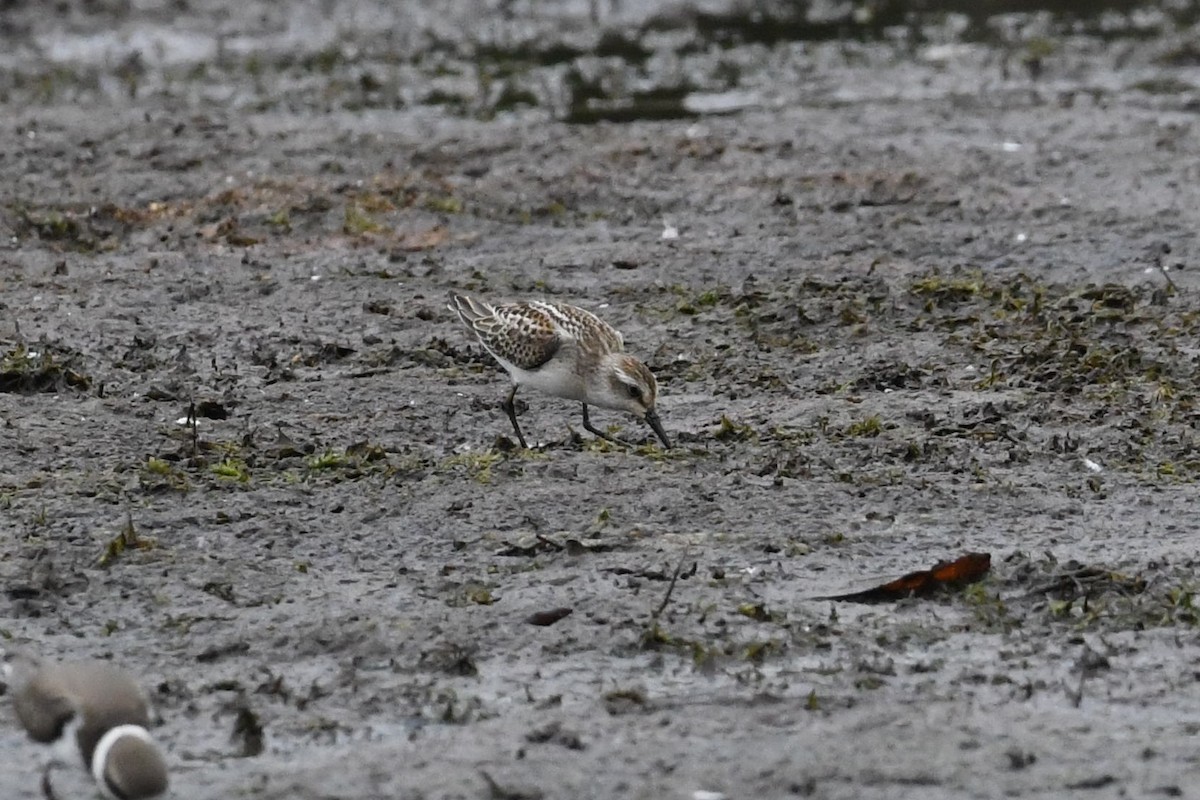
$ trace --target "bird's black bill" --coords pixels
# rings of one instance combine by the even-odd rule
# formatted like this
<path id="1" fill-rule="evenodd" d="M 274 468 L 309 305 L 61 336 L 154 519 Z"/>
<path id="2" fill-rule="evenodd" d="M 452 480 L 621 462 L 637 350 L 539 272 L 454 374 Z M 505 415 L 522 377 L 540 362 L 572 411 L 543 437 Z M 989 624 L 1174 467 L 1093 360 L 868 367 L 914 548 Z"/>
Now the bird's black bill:
<path id="1" fill-rule="evenodd" d="M 671 449 L 671 444 L 666 434 L 659 418 L 655 410 L 651 409 L 646 412 L 644 418 L 662 442 L 666 449 Z"/>

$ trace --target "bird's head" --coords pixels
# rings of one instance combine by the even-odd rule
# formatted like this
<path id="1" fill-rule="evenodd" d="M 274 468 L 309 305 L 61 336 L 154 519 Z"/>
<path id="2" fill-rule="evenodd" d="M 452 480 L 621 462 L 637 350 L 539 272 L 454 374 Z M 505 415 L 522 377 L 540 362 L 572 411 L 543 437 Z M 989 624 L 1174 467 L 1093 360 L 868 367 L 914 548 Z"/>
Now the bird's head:
<path id="1" fill-rule="evenodd" d="M 656 412 L 657 390 L 657 381 L 648 367 L 635 357 L 622 353 L 616 353 L 609 356 L 602 372 L 602 383 L 592 398 L 595 405 L 617 410 L 624 410 L 645 421 L 653 430 L 667 449 L 671 446 Z"/>

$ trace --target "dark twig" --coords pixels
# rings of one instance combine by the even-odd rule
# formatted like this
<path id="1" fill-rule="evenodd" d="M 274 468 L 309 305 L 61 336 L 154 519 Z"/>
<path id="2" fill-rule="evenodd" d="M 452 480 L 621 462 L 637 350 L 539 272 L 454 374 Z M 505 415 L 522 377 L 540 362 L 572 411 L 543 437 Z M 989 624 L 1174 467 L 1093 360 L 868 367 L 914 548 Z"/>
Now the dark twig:
<path id="1" fill-rule="evenodd" d="M 196 414 L 196 405 L 193 397 L 189 403 L 187 418 L 187 424 L 190 428 L 192 449 L 192 458 L 195 459 L 198 453 L 198 426 Z"/>
<path id="2" fill-rule="evenodd" d="M 663 598 L 657 609 L 651 615 L 651 624 L 655 626 L 668 605 L 683 567 L 687 560 L 690 553 L 690 546 L 685 548 L 680 560 L 675 569 Z"/>

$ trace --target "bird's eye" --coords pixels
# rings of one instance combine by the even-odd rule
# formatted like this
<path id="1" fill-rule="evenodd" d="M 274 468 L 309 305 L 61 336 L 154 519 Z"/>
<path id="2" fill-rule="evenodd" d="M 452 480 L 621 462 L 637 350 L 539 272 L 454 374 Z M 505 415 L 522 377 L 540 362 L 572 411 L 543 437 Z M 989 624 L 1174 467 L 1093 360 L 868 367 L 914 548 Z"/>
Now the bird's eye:
<path id="1" fill-rule="evenodd" d="M 640 387 L 636 385 L 629 384 L 627 386 L 627 390 L 630 397 L 634 399 L 638 399 L 642 396 L 642 391 Z"/>

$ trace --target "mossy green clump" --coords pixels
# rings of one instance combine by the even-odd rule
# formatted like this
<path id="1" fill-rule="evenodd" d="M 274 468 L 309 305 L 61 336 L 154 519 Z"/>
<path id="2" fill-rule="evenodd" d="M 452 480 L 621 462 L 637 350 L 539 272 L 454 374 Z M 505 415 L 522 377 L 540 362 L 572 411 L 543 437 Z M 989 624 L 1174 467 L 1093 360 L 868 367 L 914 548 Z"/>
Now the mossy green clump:
<path id="1" fill-rule="evenodd" d="M 92 253 L 102 250 L 110 250 L 115 246 L 114 231 L 109 223 L 125 224 L 131 217 L 121 210 L 109 205 L 97 207 L 86 206 L 57 208 L 53 207 L 32 207 L 19 203 L 11 203 L 8 207 L 13 213 L 16 223 L 14 230 L 20 236 L 34 236 L 54 250 L 65 250 L 81 253 Z"/>
<path id="2" fill-rule="evenodd" d="M 767 640 L 765 641 L 756 641 L 744 646 L 743 651 L 743 657 L 752 664 L 761 665 L 766 659 L 768 655 L 780 652 L 781 648 L 780 643 L 774 640 Z"/>
<path id="3" fill-rule="evenodd" d="M 451 214 L 458 214 L 462 212 L 464 208 L 463 202 L 458 198 L 451 195 L 433 195 L 426 198 L 424 202 L 424 207 L 428 210 L 440 213 Z"/>
<path id="4" fill-rule="evenodd" d="M 128 517 L 126 523 L 118 533 L 109 541 L 97 562 L 98 566 L 103 567 L 109 566 L 128 552 L 132 550 L 147 550 L 154 549 L 157 545 L 156 539 L 140 536 L 134 526 L 131 517 Z"/>
<path id="5" fill-rule="evenodd" d="M 493 479 L 492 467 L 504 460 L 504 456 L 500 453 L 495 451 L 486 451 L 484 452 L 470 452 L 458 454 L 447 458 L 441 463 L 441 467 L 450 470 L 465 469 L 466 473 L 476 481 L 482 484 L 490 484 Z"/>
<path id="6" fill-rule="evenodd" d="M 648 440 L 634 448 L 634 452 L 654 462 L 661 462 L 689 458 L 691 454 L 689 450 L 678 445 L 666 450 L 657 440 Z"/>
<path id="7" fill-rule="evenodd" d="M 847 437 L 874 437 L 879 435 L 884 429 L 881 419 L 878 415 L 873 415 L 864 419 L 852 423 L 846 427 L 844 432 Z"/>
<path id="8" fill-rule="evenodd" d="M 721 294 L 717 289 L 708 289 L 696 297 L 696 305 L 703 308 L 709 308 L 714 307 L 720 302 Z"/>
<path id="9" fill-rule="evenodd" d="M 170 490 L 185 492 L 189 489 L 188 476 L 167 460 L 150 456 L 140 470 L 139 481 L 143 489 L 147 491 Z"/>
<path id="10" fill-rule="evenodd" d="M 1180 585 L 1169 588 L 1164 595 L 1162 605 L 1166 612 L 1163 618 L 1164 624 L 1172 623 L 1193 626 L 1200 626 L 1200 608 L 1197 607 L 1195 599 L 1195 589 L 1191 586 Z"/>
<path id="11" fill-rule="evenodd" d="M 981 276 L 947 278 L 937 274 L 931 274 L 914 281 L 909 288 L 912 294 L 928 297 L 927 310 L 931 310 L 938 306 L 964 302 L 974 299 L 988 288 Z"/>
<path id="12" fill-rule="evenodd" d="M 977 623 L 982 626 L 982 630 L 989 632 L 1006 632 L 1017 626 L 1018 622 L 1012 617 L 1006 604 L 999 594 L 990 590 L 987 582 L 976 582 L 961 589 L 961 596 L 965 604 L 974 610 Z"/>
<path id="13" fill-rule="evenodd" d="M 480 586 L 474 586 L 467 589 L 467 600 L 471 603 L 477 605 L 491 605 L 495 603 L 497 599 L 488 587 Z"/>
<path id="14" fill-rule="evenodd" d="M 82 390 L 90 388 L 92 379 L 72 368 L 73 357 L 56 353 L 47 343 L 35 351 L 23 343 L 17 345 L 0 355 L 0 393 L 30 394 L 59 391 L 65 387 Z"/>
<path id="15" fill-rule="evenodd" d="M 1058 50 L 1059 46 L 1055 40 L 1045 37 L 1034 37 L 1027 42 L 1024 49 L 1024 55 L 1028 57 L 1045 58 L 1051 56 Z"/>
<path id="16" fill-rule="evenodd" d="M 999 370 L 999 361 L 994 359 L 991 364 L 988 375 L 975 383 L 974 388 L 978 390 L 983 390 L 1000 387 L 1003 387 L 1005 383 L 1005 375 Z"/>
<path id="17" fill-rule="evenodd" d="M 1195 603 L 1195 577 L 1190 568 L 1185 566 L 1149 565 L 1144 572 L 1122 572 L 1100 564 L 1060 563 L 1049 557 L 1036 560 L 1018 552 L 1006 561 L 1024 586 L 1009 586 L 1010 590 L 1020 588 L 1019 599 L 1038 597 L 1038 602 L 1032 606 L 1010 598 L 1001 620 L 1004 626 L 1027 625 L 1039 618 L 1046 624 L 1065 626 L 1074 631 L 1123 631 L 1175 626 L 1194 628 L 1200 625 L 1200 615 Z M 1000 602 L 988 597 L 975 606 L 976 610 L 990 613 L 989 607 Z M 975 596 L 967 589 L 967 598 Z"/>
<path id="18" fill-rule="evenodd" d="M 345 58 L 340 45 L 335 43 L 324 48 L 303 58 L 300 63 L 301 68 L 310 72 L 317 72 L 328 75 L 344 62 Z"/>
<path id="19" fill-rule="evenodd" d="M 147 473 L 157 475 L 168 475 L 173 471 L 173 467 L 168 461 L 154 457 L 149 457 L 146 462 L 145 469 Z"/>
<path id="20" fill-rule="evenodd" d="M 347 447 L 345 452 L 347 458 L 351 459 L 358 464 L 365 464 L 378 462 L 387 460 L 387 452 L 382 446 L 372 444 L 366 441 L 362 441 L 351 445 Z"/>
<path id="21" fill-rule="evenodd" d="M 712 288 L 702 291 L 698 294 L 683 286 L 674 286 L 671 291 L 681 296 L 674 309 L 679 313 L 689 315 L 695 315 L 704 310 L 711 309 L 719 305 L 728 294 L 727 290 L 723 288 Z"/>
<path id="22" fill-rule="evenodd" d="M 644 629 L 639 639 L 640 648 L 648 650 L 655 650 L 664 647 L 678 646 L 682 643 L 672 636 L 655 620 Z M 683 642 L 686 647 L 692 643 Z"/>
<path id="23" fill-rule="evenodd" d="M 787 615 L 768 609 L 765 603 L 742 603 L 738 608 L 738 613 L 757 622 L 779 622 L 779 624 L 787 621 Z"/>
<path id="24" fill-rule="evenodd" d="M 242 483 L 248 483 L 252 477 L 246 462 L 238 458 L 228 457 L 210 467 L 210 472 L 221 480 L 236 481 Z"/>
<path id="25" fill-rule="evenodd" d="M 58 211 L 52 210 L 38 217 L 27 216 L 26 220 L 32 224 L 40 238 L 48 240 L 69 240 L 78 239 L 81 229 L 77 220 Z"/>
<path id="26" fill-rule="evenodd" d="M 398 473 L 416 473 L 428 466 L 427 460 L 419 455 L 403 457 L 395 464 L 389 461 L 388 453 L 382 446 L 363 441 L 350 445 L 343 450 L 328 448 L 305 458 L 304 464 L 305 468 L 303 477 L 329 479 L 336 481 L 354 480 L 368 474 L 392 475 Z M 284 480 L 293 483 L 301 479 L 301 475 L 290 471 L 283 474 Z"/>
<path id="27" fill-rule="evenodd" d="M 385 232 L 387 228 L 366 211 L 354 203 L 348 203 L 345 208 L 342 230 L 345 234 L 355 236 Z"/>
<path id="28" fill-rule="evenodd" d="M 265 220 L 265 224 L 276 228 L 285 233 L 290 232 L 292 228 L 291 224 L 290 213 L 288 209 L 284 208 L 278 210 L 270 215 Z"/>
<path id="29" fill-rule="evenodd" d="M 314 455 L 307 458 L 305 463 L 307 468 L 312 471 L 320 471 L 340 469 L 350 465 L 351 461 L 344 452 L 340 452 L 332 449 L 327 449 L 322 452 Z"/>
<path id="30" fill-rule="evenodd" d="M 748 424 L 736 422 L 722 413 L 714 438 L 721 441 L 753 441 L 757 439 L 758 435 L 754 428 Z"/>
<path id="31" fill-rule="evenodd" d="M 879 675 L 865 675 L 856 679 L 854 683 L 856 689 L 871 691 L 881 688 L 887 683 Z"/>

